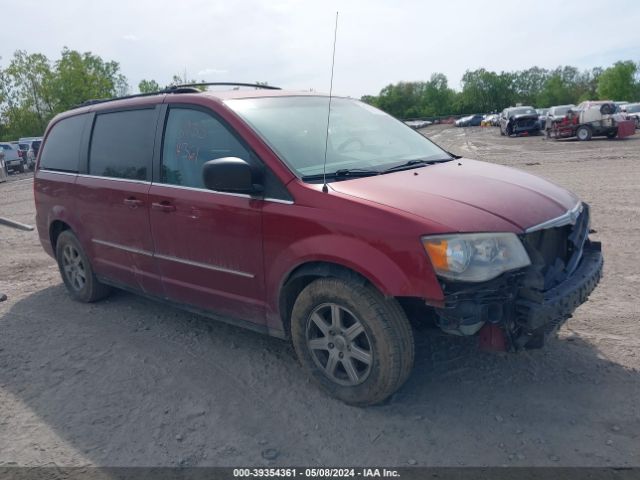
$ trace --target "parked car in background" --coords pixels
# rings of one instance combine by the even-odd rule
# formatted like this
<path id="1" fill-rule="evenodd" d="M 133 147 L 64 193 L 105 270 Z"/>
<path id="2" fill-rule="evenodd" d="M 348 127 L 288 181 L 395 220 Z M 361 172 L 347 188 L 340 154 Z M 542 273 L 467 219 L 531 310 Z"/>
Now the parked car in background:
<path id="1" fill-rule="evenodd" d="M 17 143 L 2 142 L 0 145 L 4 152 L 5 158 L 5 168 L 7 173 L 11 171 L 23 173 L 26 171 L 26 156 L 24 157 L 22 152 L 19 147 Z"/>
<path id="2" fill-rule="evenodd" d="M 481 122 L 481 126 L 492 126 L 494 125 L 494 121 L 497 116 L 497 114 L 489 114 L 484 116 Z"/>
<path id="3" fill-rule="evenodd" d="M 18 148 L 18 155 L 24 160 L 25 168 L 27 168 L 27 154 L 29 151 L 30 143 L 26 141 L 20 141 L 19 139 L 16 145 Z"/>
<path id="4" fill-rule="evenodd" d="M 5 166 L 5 161 L 4 163 L 5 156 L 4 149 L 0 147 L 0 182 L 5 182 L 7 179 L 7 172 Z"/>
<path id="5" fill-rule="evenodd" d="M 518 107 L 510 107 L 504 109 L 500 117 L 500 134 L 509 136 L 525 134 L 529 135 L 539 133 L 540 127 L 538 120 L 538 115 L 535 109 L 530 106 L 522 106 Z"/>
<path id="6" fill-rule="evenodd" d="M 542 132 L 545 128 L 547 117 L 547 116 L 549 109 L 547 108 L 539 108 L 541 109 L 536 109 L 536 113 L 538 114 L 538 120 L 540 129 Z"/>
<path id="7" fill-rule="evenodd" d="M 428 126 L 433 124 L 433 122 L 425 120 L 409 120 L 404 122 L 406 125 L 416 130 L 419 129 L 424 128 Z"/>
<path id="8" fill-rule="evenodd" d="M 42 140 L 42 138 L 36 138 L 31 141 L 29 149 L 27 153 L 27 165 L 29 169 L 33 169 L 35 165 L 38 153 Z"/>
<path id="9" fill-rule="evenodd" d="M 455 121 L 455 126 L 459 127 L 480 126 L 484 115 L 478 114 L 473 114 L 475 115 L 466 116 L 459 119 Z"/>
<path id="10" fill-rule="evenodd" d="M 596 136 L 605 136 L 611 139 L 617 137 L 622 138 L 631 135 L 635 132 L 635 121 L 627 119 L 626 114 L 619 111 L 619 107 L 612 101 L 586 101 L 568 110 L 566 117 L 562 120 L 553 122 L 549 135 L 554 138 L 563 138 L 576 137 L 581 141 L 587 141 Z"/>
<path id="11" fill-rule="evenodd" d="M 43 248 L 57 260 L 62 279 L 72 299 L 89 303 L 107 296 L 113 286 L 143 294 L 183 308 L 291 341 L 304 371 L 328 393 L 352 405 L 369 405 L 386 400 L 409 378 L 414 360 L 414 335 L 424 335 L 428 329 L 414 330 L 409 319 L 452 335 L 476 336 L 489 348 L 514 351 L 542 347 L 546 336 L 563 324 L 596 287 L 604 268 L 600 244 L 589 239 L 590 209 L 577 196 L 552 183 L 524 171 L 455 156 L 382 111 L 350 98 L 333 97 L 328 138 L 326 127 L 328 96 L 276 90 L 209 91 L 183 87 L 158 94 L 93 103 L 56 116 L 48 127 L 36 167 L 34 186 L 37 228 Z"/>
<path id="12" fill-rule="evenodd" d="M 22 154 L 26 161 L 26 165 L 28 169 L 33 169 L 35 164 L 35 160 L 37 156 L 37 148 L 39 148 L 40 143 L 42 139 L 41 137 L 21 137 L 18 141 Z M 38 142 L 35 151 L 33 147 L 34 142 Z"/>
<path id="13" fill-rule="evenodd" d="M 562 120 L 566 117 L 567 113 L 571 108 L 576 107 L 572 103 L 567 105 L 563 105 L 553 106 L 549 108 L 546 116 L 544 129 L 547 135 L 552 127 L 553 121 L 558 122 Z"/>
<path id="14" fill-rule="evenodd" d="M 640 128 L 640 103 L 635 103 L 631 104 L 624 105 L 623 112 L 626 114 L 627 118 L 633 120 L 635 123 L 635 127 L 636 129 Z"/>

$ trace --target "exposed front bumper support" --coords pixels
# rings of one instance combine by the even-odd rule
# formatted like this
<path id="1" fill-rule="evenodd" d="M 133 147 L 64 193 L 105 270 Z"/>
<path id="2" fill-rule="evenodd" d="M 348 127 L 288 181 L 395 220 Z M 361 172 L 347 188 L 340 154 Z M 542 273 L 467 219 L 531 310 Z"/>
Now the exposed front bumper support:
<path id="1" fill-rule="evenodd" d="M 480 330 L 481 338 L 486 338 L 486 330 L 491 329 L 491 335 L 495 336 L 497 328 L 503 332 L 505 339 L 504 346 L 509 350 L 518 350 L 524 348 L 538 348 L 542 346 L 545 336 L 553 332 L 569 318 L 578 306 L 585 302 L 602 277 L 603 260 L 600 242 L 585 241 L 580 261 L 574 271 L 560 283 L 552 288 L 543 291 L 539 282 L 529 282 L 528 270 L 509 273 L 498 279 L 479 285 L 445 285 L 445 308 L 436 308 L 438 325 L 445 331 L 464 335 L 473 334 Z M 500 343 L 491 339 L 492 346 Z"/>

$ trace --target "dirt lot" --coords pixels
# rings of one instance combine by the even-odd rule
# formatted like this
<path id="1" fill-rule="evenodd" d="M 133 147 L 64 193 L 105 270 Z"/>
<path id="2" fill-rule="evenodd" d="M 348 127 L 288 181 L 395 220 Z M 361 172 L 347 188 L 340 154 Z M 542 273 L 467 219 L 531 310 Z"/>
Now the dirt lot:
<path id="1" fill-rule="evenodd" d="M 640 286 L 640 135 L 623 141 L 553 142 L 540 137 L 503 139 L 495 128 L 428 128 L 425 133 L 455 153 L 517 167 L 548 178 L 574 191 L 592 205 L 594 236 L 604 244 L 606 276 L 592 297 L 544 350 L 513 355 L 481 354 L 472 339 L 418 337 L 415 371 L 407 383 L 386 405 L 365 409 L 351 408 L 327 397 L 306 380 L 288 343 L 217 323 L 122 292 L 93 306 L 75 303 L 66 295 L 53 260 L 43 253 L 35 232 L 21 232 L 0 226 L 0 287 L 10 298 L 0 305 L 0 465 L 228 465 L 550 465 L 579 466 L 640 465 L 640 308 L 637 303 Z M 27 173 L 0 185 L 0 212 L 21 222 L 34 223 L 32 181 Z"/>

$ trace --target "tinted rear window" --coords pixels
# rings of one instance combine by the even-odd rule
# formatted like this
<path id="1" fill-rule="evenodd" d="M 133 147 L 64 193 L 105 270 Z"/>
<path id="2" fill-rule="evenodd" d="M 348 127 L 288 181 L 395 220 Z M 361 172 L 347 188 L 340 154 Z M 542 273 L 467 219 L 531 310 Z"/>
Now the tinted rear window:
<path id="1" fill-rule="evenodd" d="M 96 116 L 91 142 L 89 162 L 89 171 L 90 175 L 141 180 L 149 180 L 151 175 L 151 164 L 155 127 L 156 111 L 152 109 L 143 109 L 101 114 Z"/>
<path id="2" fill-rule="evenodd" d="M 78 172 L 80 144 L 84 126 L 89 115 L 85 114 L 64 119 L 55 124 L 48 135 L 43 147 L 40 163 L 40 168 L 62 171 L 74 172 Z"/>

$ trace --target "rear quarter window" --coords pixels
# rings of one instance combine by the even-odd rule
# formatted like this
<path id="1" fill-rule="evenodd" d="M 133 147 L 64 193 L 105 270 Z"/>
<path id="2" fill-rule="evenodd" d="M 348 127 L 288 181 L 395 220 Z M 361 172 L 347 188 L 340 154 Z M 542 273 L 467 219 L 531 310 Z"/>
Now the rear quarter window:
<path id="1" fill-rule="evenodd" d="M 98 114 L 96 117 L 91 140 L 89 160 L 89 175 L 140 180 L 150 180 L 151 174 L 151 165 L 157 113 L 155 109 L 140 109 Z"/>
<path id="2" fill-rule="evenodd" d="M 88 119 L 88 114 L 84 114 L 62 119 L 54 125 L 48 135 L 44 143 L 40 161 L 40 168 L 59 171 L 74 172 L 78 172 L 79 166 L 80 144 L 84 127 Z"/>

